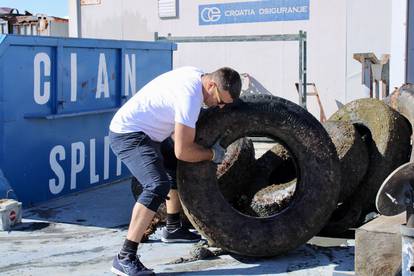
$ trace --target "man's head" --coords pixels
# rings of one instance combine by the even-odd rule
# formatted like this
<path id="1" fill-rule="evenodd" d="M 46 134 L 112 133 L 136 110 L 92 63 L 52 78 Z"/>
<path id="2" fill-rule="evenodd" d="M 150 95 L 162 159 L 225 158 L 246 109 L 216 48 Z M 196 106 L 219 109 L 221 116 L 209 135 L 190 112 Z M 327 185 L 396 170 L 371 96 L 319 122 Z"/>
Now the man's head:
<path id="1" fill-rule="evenodd" d="M 204 102 L 208 107 L 217 106 L 223 107 L 226 104 L 232 103 L 235 100 L 239 98 L 241 89 L 241 80 L 240 76 L 238 72 L 228 67 L 223 67 L 211 73 L 204 75 L 205 77 L 203 84 Z"/>

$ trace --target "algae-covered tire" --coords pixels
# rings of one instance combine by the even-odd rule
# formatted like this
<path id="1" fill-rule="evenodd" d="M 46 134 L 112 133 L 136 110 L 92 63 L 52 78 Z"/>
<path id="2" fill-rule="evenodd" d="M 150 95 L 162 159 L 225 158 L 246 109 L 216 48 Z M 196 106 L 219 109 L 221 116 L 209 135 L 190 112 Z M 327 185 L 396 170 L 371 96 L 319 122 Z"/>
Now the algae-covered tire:
<path id="1" fill-rule="evenodd" d="M 256 191 L 261 189 L 266 186 L 270 184 L 276 184 L 287 183 L 291 181 L 296 178 L 296 169 L 295 162 L 292 157 L 289 151 L 285 146 L 278 142 L 274 146 L 262 155 L 255 163 L 253 175 L 253 182 L 249 189 Z"/>
<path id="2" fill-rule="evenodd" d="M 323 124 L 334 144 L 339 158 L 341 170 L 341 175 L 347 177 L 342 177 L 341 183 L 341 187 L 338 201 L 343 202 L 354 192 L 363 178 L 367 171 L 369 160 L 368 150 L 360 135 L 352 123 L 345 121 L 328 121 Z"/>
<path id="3" fill-rule="evenodd" d="M 407 83 L 403 85 L 398 89 L 397 89 L 390 95 L 386 98 L 384 100 L 385 103 L 397 111 L 409 121 L 411 128 L 412 132 L 414 128 L 414 84 Z M 414 158 L 413 152 L 410 153 L 411 158 L 410 161 L 413 162 Z M 411 150 L 414 150 L 413 146 Z"/>
<path id="4" fill-rule="evenodd" d="M 330 117 L 329 121 L 347 121 L 353 124 L 360 133 L 368 132 L 370 138 L 366 141 L 369 154 L 369 165 L 366 173 L 358 188 L 357 192 L 354 199 L 362 203 L 362 212 L 364 213 L 375 210 L 375 198 L 378 190 L 385 179 L 395 168 L 408 161 L 410 146 L 410 141 L 411 129 L 407 120 L 397 112 L 379 100 L 367 98 L 353 101 L 347 104 Z M 358 163 L 354 166 L 361 166 Z"/>
<path id="5" fill-rule="evenodd" d="M 326 236 L 331 236 L 333 237 L 341 234 L 347 231 L 348 229 L 360 226 L 360 223 L 363 216 L 362 210 L 363 202 L 362 203 L 363 198 L 358 196 L 359 191 L 357 190 L 343 202 L 340 203 L 334 211 L 331 216 L 328 222 L 321 231 L 319 235 Z"/>
<path id="6" fill-rule="evenodd" d="M 262 217 L 271 216 L 282 210 L 287 206 L 288 206 L 294 194 L 296 186 L 296 179 L 294 179 L 288 183 L 274 184 L 270 185 L 258 191 L 253 197 L 251 201 L 250 207 L 258 216 Z"/>
<path id="7" fill-rule="evenodd" d="M 218 184 L 223 195 L 228 201 L 233 201 L 240 197 L 243 191 L 247 189 L 251 179 L 252 170 L 251 169 L 254 165 L 255 160 L 254 153 L 255 155 L 253 144 L 251 140 L 246 138 L 242 138 L 237 140 L 228 146 L 223 162 L 217 166 L 217 172 Z"/>
<path id="8" fill-rule="evenodd" d="M 277 143 L 269 150 L 262 155 L 255 163 L 254 170 L 250 187 L 246 189 L 244 194 L 246 198 L 244 203 L 249 205 L 247 206 L 241 206 L 243 210 L 260 217 L 270 216 L 284 209 L 289 203 L 294 193 L 296 184 L 296 179 L 297 175 L 295 162 L 292 157 L 288 149 L 279 142 L 275 142 Z"/>
<path id="9" fill-rule="evenodd" d="M 281 98 L 261 95 L 246 96 L 237 103 L 221 109 L 210 110 L 210 114 L 197 121 L 196 142 L 206 147 L 211 147 L 218 138 L 222 136 L 221 145 L 225 146 L 242 137 L 254 136 L 267 137 L 282 141 L 289 149 L 297 165 L 298 177 L 295 193 L 289 205 L 281 212 L 269 217 L 256 217 L 248 216 L 236 210 L 228 203 L 220 192 L 216 177 L 216 165 L 208 161 L 195 163 L 179 162 L 177 175 L 179 194 L 186 214 L 195 227 L 215 245 L 231 252 L 248 256 L 271 256 L 287 252 L 303 244 L 319 232 L 336 206 L 339 189 L 339 163 L 334 146 L 323 126 L 307 111 L 295 104 Z"/>
<path id="10" fill-rule="evenodd" d="M 358 191 L 358 187 L 367 171 L 369 162 L 369 155 L 367 147 L 363 140 L 365 137 L 361 137 L 355 126 L 348 121 L 328 121 L 323 124 L 328 132 L 336 148 L 341 166 L 341 175 L 343 176 L 341 182 L 341 189 L 338 202 L 339 204 L 322 230 L 320 234 L 330 236 L 336 236 L 345 232 L 350 228 L 357 226 L 362 214 L 362 205 L 361 198 L 354 198 Z"/>
<path id="11" fill-rule="evenodd" d="M 403 84 L 400 88 L 396 90 L 390 95 L 384 99 L 385 103 L 397 111 L 406 118 L 407 118 L 411 125 L 414 126 L 414 84 Z"/>

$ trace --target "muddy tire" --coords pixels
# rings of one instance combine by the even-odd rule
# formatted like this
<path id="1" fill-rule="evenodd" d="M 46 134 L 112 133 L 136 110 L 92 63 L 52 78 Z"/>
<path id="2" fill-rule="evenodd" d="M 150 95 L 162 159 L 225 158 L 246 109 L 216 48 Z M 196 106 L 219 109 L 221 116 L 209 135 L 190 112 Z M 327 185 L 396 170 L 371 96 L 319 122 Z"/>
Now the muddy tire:
<path id="1" fill-rule="evenodd" d="M 328 121 L 323 124 L 324 128 L 326 129 L 334 144 L 339 158 L 341 169 L 341 175 L 347 177 L 342 177 L 341 188 L 338 201 L 342 203 L 355 191 L 367 172 L 369 160 L 369 156 L 367 148 L 361 137 L 352 123 L 345 121 Z"/>
<path id="2" fill-rule="evenodd" d="M 324 236 L 336 236 L 345 232 L 350 228 L 357 226 L 362 216 L 362 198 L 355 198 L 356 192 L 368 169 L 369 157 L 367 146 L 364 142 L 367 137 L 362 137 L 356 129 L 354 125 L 347 121 L 328 121 L 323 124 L 328 132 L 336 148 L 341 166 L 341 175 L 347 177 L 342 177 L 341 186 L 341 191 L 339 196 L 338 205 L 320 234 Z"/>
<path id="3" fill-rule="evenodd" d="M 255 216 L 263 217 L 270 216 L 284 209 L 289 203 L 294 193 L 296 184 L 296 177 L 297 175 L 295 162 L 292 157 L 288 149 L 279 142 L 276 142 L 276 145 L 262 155 L 255 163 L 252 180 L 249 189 L 245 189 L 243 196 L 238 205 L 239 209 L 248 214 Z"/>
<path id="4" fill-rule="evenodd" d="M 295 193 L 290 203 L 283 211 L 270 217 L 262 218 L 247 216 L 234 209 L 225 199 L 218 188 L 216 176 L 216 165 L 208 161 L 195 163 L 179 162 L 177 179 L 180 197 L 186 214 L 195 227 L 215 245 L 231 252 L 249 256 L 271 256 L 287 252 L 301 245 L 318 233 L 326 222 L 336 205 L 339 189 L 339 163 L 334 146 L 321 124 L 309 113 L 297 105 L 277 97 L 259 95 L 246 97 L 236 104 L 220 109 L 210 110 L 211 114 L 198 121 L 197 126 L 196 142 L 210 148 L 219 136 L 223 136 L 222 143 L 224 147 L 239 138 L 249 136 L 266 136 L 284 142 L 294 158 L 299 176 Z"/>
<path id="5" fill-rule="evenodd" d="M 296 169 L 295 162 L 290 154 L 288 149 L 280 143 L 276 143 L 276 145 L 262 155 L 255 163 L 253 177 L 253 182 L 254 184 L 250 187 L 256 191 L 270 184 L 277 184 L 286 183 L 291 181 L 296 178 Z"/>
<path id="6" fill-rule="evenodd" d="M 271 216 L 282 210 L 288 206 L 294 194 L 296 187 L 296 179 L 295 179 L 287 183 L 279 184 L 274 184 L 266 187 L 260 190 L 253 196 L 250 206 L 256 215 L 260 217 L 266 217 Z"/>
<path id="7" fill-rule="evenodd" d="M 394 91 L 391 95 L 384 99 L 384 102 L 392 108 L 397 111 L 409 121 L 411 128 L 412 132 L 414 128 L 414 84 L 405 84 Z M 410 161 L 413 162 L 414 158 L 413 152 L 411 152 L 410 157 Z M 414 150 L 413 146 L 411 150 Z"/>
<path id="8" fill-rule="evenodd" d="M 367 98 L 357 100 L 349 103 L 333 114 L 329 121 L 347 121 L 353 124 L 362 136 L 366 137 L 366 142 L 369 155 L 369 165 L 367 171 L 356 192 L 353 201 L 362 203 L 362 214 L 375 210 L 375 199 L 377 192 L 385 178 L 396 168 L 407 161 L 410 153 L 410 141 L 411 129 L 407 120 L 397 112 L 381 101 L 374 99 Z M 357 162 L 354 166 L 361 166 Z"/>
<path id="9" fill-rule="evenodd" d="M 332 214 L 328 222 L 321 231 L 318 235 L 334 237 L 340 235 L 345 232 L 350 228 L 359 227 L 363 218 L 362 208 L 363 202 L 362 203 L 363 197 L 356 197 L 357 193 L 356 191 L 354 194 L 349 197 L 343 202 L 338 206 Z"/>
<path id="10" fill-rule="evenodd" d="M 253 144 L 251 140 L 246 138 L 241 138 L 229 145 L 223 162 L 217 166 L 217 172 L 218 184 L 223 195 L 229 202 L 233 202 L 240 197 L 243 191 L 247 189 L 250 183 L 252 175 L 252 171 L 251 169 L 254 165 L 255 161 Z"/>

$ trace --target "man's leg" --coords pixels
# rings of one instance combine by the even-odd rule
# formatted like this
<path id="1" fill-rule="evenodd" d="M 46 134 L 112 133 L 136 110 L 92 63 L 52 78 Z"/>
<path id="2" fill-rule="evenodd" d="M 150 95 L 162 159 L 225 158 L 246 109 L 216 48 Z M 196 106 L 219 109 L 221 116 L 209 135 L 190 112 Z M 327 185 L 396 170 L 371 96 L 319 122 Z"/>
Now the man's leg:
<path id="1" fill-rule="evenodd" d="M 119 275 L 127 276 L 148 275 L 153 275 L 153 271 L 148 269 L 140 262 L 136 253 L 140 241 L 146 229 L 150 223 L 161 202 L 165 200 L 170 188 L 170 182 L 163 166 L 162 157 L 160 150 L 160 144 L 153 141 L 146 135 L 141 132 L 136 133 L 124 134 L 116 134 L 110 133 L 111 145 L 113 151 L 122 161 L 128 168 L 135 177 L 139 180 L 143 187 L 143 191 L 135 204 L 132 212 L 130 224 L 125 242 L 119 253 L 115 256 L 111 271 Z"/>
<path id="2" fill-rule="evenodd" d="M 167 217 L 166 226 L 163 228 L 161 241 L 169 243 L 176 242 L 196 242 L 200 240 L 201 236 L 188 230 L 188 229 L 182 226 L 181 217 L 180 219 L 181 204 L 179 198 L 177 189 L 171 189 L 168 195 L 170 199 L 166 200 Z"/>
<path id="3" fill-rule="evenodd" d="M 145 267 L 139 260 L 136 255 L 139 243 L 146 229 L 150 223 L 155 213 L 155 212 L 149 209 L 140 203 L 138 202 L 134 205 L 129 226 L 127 236 L 121 249 L 119 253 L 114 259 L 111 271 L 119 275 L 135 275 L 133 276 L 142 275 L 153 275 L 153 272 Z"/>
<path id="4" fill-rule="evenodd" d="M 180 216 L 181 207 L 181 203 L 179 199 L 177 188 L 176 178 L 176 174 L 177 160 L 174 153 L 174 144 L 172 139 L 169 138 L 161 143 L 161 152 L 163 156 L 164 162 L 164 166 L 171 184 L 171 188 L 168 195 L 169 199 L 166 202 L 167 216 L 166 223 L 166 227 L 163 228 L 162 236 L 161 240 L 165 242 L 196 242 L 200 240 L 201 236 L 195 233 L 191 232 L 186 228 L 183 228 Z"/>
<path id="5" fill-rule="evenodd" d="M 170 214 L 175 214 L 180 212 L 181 210 L 181 204 L 179 199 L 178 192 L 176 189 L 170 189 L 169 194 L 168 193 L 169 200 L 166 200 L 166 205 L 167 213 Z"/>
<path id="6" fill-rule="evenodd" d="M 155 212 L 149 209 L 140 203 L 138 201 L 134 206 L 129 227 L 127 235 L 127 239 L 134 242 L 139 243 L 145 231 L 149 225 L 152 219 L 155 214 Z"/>

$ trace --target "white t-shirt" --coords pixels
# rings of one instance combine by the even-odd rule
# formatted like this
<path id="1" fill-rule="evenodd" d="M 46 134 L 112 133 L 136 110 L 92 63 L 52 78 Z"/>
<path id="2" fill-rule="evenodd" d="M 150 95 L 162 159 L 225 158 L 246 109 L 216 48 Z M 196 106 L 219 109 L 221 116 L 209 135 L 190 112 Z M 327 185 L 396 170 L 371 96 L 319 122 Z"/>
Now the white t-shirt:
<path id="1" fill-rule="evenodd" d="M 112 132 L 119 133 L 128 133 L 141 131 L 147 134 L 152 140 L 160 142 L 164 140 L 172 134 L 174 130 L 175 122 L 194 128 L 203 102 L 202 85 L 201 79 L 202 71 L 194 67 L 184 67 L 162 74 L 147 84 L 130 99 L 117 111 L 112 120 L 109 128 Z"/>

